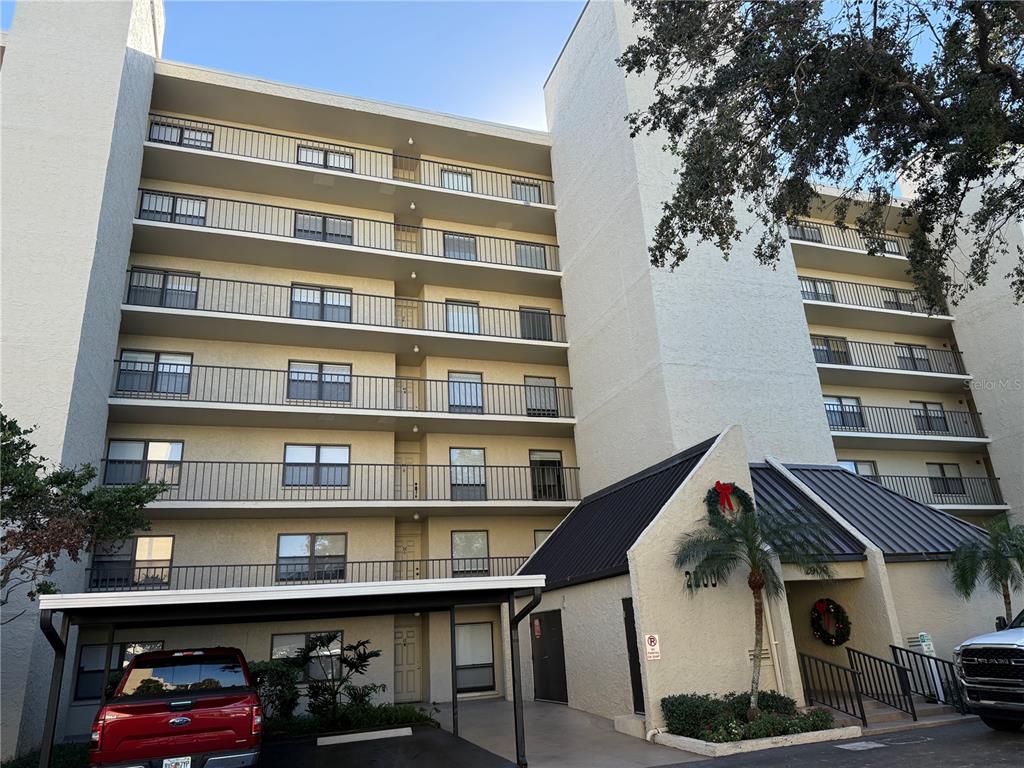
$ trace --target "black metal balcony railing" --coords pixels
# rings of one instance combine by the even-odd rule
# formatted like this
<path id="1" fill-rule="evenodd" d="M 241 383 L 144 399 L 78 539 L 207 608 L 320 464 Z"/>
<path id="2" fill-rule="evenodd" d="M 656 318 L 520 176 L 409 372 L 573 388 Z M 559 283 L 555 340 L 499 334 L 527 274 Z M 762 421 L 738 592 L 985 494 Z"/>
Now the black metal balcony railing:
<path id="1" fill-rule="evenodd" d="M 273 462 L 239 462 L 197 461 L 169 462 L 122 460 L 105 460 L 104 483 L 111 485 L 132 483 L 143 479 L 168 485 L 156 501 L 209 502 L 253 501 L 359 501 L 475 502 L 496 501 L 575 501 L 580 499 L 578 468 L 549 466 L 336 464 L 308 464 Z"/>
<path id="2" fill-rule="evenodd" d="M 825 302 L 880 309 L 927 314 L 937 314 L 945 308 L 935 311 L 918 294 L 909 290 L 827 279 L 800 277 L 802 298 L 806 301 Z"/>
<path id="3" fill-rule="evenodd" d="M 922 503 L 935 506 L 952 505 L 1000 505 L 1004 503 L 999 484 L 998 478 L 984 477 L 946 477 L 879 475 L 868 478 L 890 489 Z"/>
<path id="4" fill-rule="evenodd" d="M 332 558 L 330 562 L 319 562 L 300 566 L 292 563 L 196 565 L 176 566 L 161 564 L 106 563 L 87 569 L 87 591 L 135 591 L 249 588 L 337 583 L 361 583 L 431 579 L 450 579 L 480 577 L 505 577 L 514 575 L 526 560 L 526 556 L 472 558 L 376 561 L 347 561 L 343 558 Z"/>
<path id="5" fill-rule="evenodd" d="M 151 114 L 148 140 L 222 154 L 277 162 L 410 183 L 422 186 L 483 195 L 521 202 L 554 205 L 553 182 L 528 175 L 496 171 L 298 137 L 289 135 L 235 127 L 208 121 L 201 121 Z"/>
<path id="6" fill-rule="evenodd" d="M 866 251 L 871 247 L 871 238 L 854 228 L 806 220 L 799 220 L 797 223 L 788 227 L 790 240 L 795 241 Z M 910 238 L 900 235 L 885 234 L 878 237 L 875 245 L 882 255 L 888 256 L 907 257 L 909 250 Z"/>
<path id="7" fill-rule="evenodd" d="M 490 383 L 396 377 L 366 376 L 337 373 L 255 369 L 183 364 L 171 364 L 118 360 L 115 364 L 114 396 L 121 398 L 302 407 L 310 406 L 388 411 L 446 413 L 555 418 L 572 416 L 571 388 L 543 385 Z"/>
<path id="8" fill-rule="evenodd" d="M 459 261 L 470 261 L 551 271 L 559 270 L 558 247 L 554 245 L 452 231 L 440 230 L 316 211 L 221 198 L 174 194 L 150 189 L 139 189 L 137 215 L 142 220 L 182 224 L 192 226 L 353 246 L 364 249 L 393 251 Z"/>
<path id="9" fill-rule="evenodd" d="M 950 374 L 967 375 L 960 351 L 931 348 L 917 345 L 886 344 L 852 341 L 839 337 L 810 335 L 816 363 L 824 364 Z"/>
<path id="10" fill-rule="evenodd" d="M 565 342 L 565 316 L 534 308 L 508 309 L 482 306 L 464 301 L 439 302 L 408 298 L 355 293 L 344 289 L 305 284 L 283 285 L 200 277 L 196 274 L 135 267 L 129 270 L 124 301 L 130 305 L 318 321 L 345 324 L 421 330 L 462 335 L 477 335 L 537 341 Z"/>
<path id="11" fill-rule="evenodd" d="M 929 435 L 955 437 L 980 438 L 985 437 L 979 414 L 968 411 L 937 411 L 913 408 L 825 404 L 825 410 L 830 427 L 833 432 L 857 432 L 899 435 Z"/>

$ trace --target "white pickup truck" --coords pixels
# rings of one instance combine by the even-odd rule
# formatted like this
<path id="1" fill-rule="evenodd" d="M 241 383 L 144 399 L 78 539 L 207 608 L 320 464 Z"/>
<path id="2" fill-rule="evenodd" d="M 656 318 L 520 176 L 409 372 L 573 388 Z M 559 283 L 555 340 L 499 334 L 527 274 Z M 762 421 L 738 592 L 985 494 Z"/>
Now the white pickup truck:
<path id="1" fill-rule="evenodd" d="M 1024 611 L 1008 625 L 1002 616 L 997 619 L 996 632 L 970 638 L 954 649 L 954 661 L 958 677 L 965 693 L 967 705 L 971 712 L 978 715 L 987 726 L 1000 731 L 1019 731 L 1024 723 Z"/>

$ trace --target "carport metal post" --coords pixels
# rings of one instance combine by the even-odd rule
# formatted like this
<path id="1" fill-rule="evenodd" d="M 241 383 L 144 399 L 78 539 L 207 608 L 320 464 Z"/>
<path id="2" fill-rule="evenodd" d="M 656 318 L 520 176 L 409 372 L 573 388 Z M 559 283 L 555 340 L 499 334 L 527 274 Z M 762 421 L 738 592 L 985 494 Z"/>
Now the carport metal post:
<path id="1" fill-rule="evenodd" d="M 450 643 L 451 665 L 451 684 L 452 706 L 452 732 L 454 736 L 458 736 L 459 729 L 458 724 L 457 676 L 456 657 L 456 632 L 455 607 L 453 605 L 450 610 Z"/>
<path id="2" fill-rule="evenodd" d="M 113 647 L 113 642 L 115 629 L 113 624 L 109 624 L 107 628 L 105 647 L 104 667 L 103 672 L 100 702 L 101 707 L 106 703 L 107 695 L 107 690 L 110 677 L 111 667 L 111 659 Z"/>
<path id="3" fill-rule="evenodd" d="M 516 764 L 517 768 L 527 768 L 527 763 L 525 751 L 525 739 L 523 705 L 521 690 L 521 674 L 520 649 L 518 628 L 521 621 L 535 608 L 540 604 L 542 596 L 541 588 L 534 588 L 531 600 L 517 614 L 514 591 L 508 594 L 508 603 L 510 634 L 511 678 L 515 726 Z"/>
<path id="4" fill-rule="evenodd" d="M 62 614 L 61 627 L 59 633 L 52 627 L 52 610 L 40 610 L 39 615 L 40 627 L 54 651 L 54 658 L 40 750 L 39 768 L 49 768 L 52 756 L 59 702 L 66 656 L 69 625 L 69 618 L 66 613 Z"/>

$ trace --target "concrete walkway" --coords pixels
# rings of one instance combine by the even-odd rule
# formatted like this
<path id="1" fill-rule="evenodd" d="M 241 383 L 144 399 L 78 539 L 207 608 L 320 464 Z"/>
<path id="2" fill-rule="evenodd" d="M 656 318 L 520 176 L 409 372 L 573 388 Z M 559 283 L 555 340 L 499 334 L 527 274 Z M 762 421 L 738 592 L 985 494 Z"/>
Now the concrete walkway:
<path id="1" fill-rule="evenodd" d="M 561 705 L 538 702 L 524 702 L 527 759 L 531 768 L 649 768 L 707 759 L 697 755 L 653 744 L 615 732 L 612 721 Z M 460 737 L 514 762 L 515 758 L 513 712 L 511 703 L 503 700 L 459 701 Z M 446 730 L 451 728 L 451 705 L 438 705 L 442 712 L 435 716 Z"/>

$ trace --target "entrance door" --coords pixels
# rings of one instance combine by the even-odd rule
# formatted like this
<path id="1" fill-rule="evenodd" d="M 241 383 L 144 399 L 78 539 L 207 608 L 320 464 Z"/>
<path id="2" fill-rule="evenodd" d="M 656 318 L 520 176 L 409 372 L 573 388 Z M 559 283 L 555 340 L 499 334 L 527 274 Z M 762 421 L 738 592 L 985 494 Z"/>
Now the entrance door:
<path id="1" fill-rule="evenodd" d="M 421 700 L 420 683 L 422 676 L 419 639 L 419 626 L 395 626 L 394 698 L 396 703 L 417 702 Z"/>
<path id="2" fill-rule="evenodd" d="M 417 534 L 396 534 L 395 541 L 395 571 L 394 578 L 400 580 L 421 579 L 421 560 L 420 556 L 421 542 L 421 535 Z"/>
<path id="3" fill-rule="evenodd" d="M 419 500 L 421 491 L 418 474 L 418 468 L 419 454 L 396 453 L 395 458 L 395 500 Z"/>
<path id="4" fill-rule="evenodd" d="M 632 598 L 626 598 L 622 600 L 626 639 L 628 663 L 630 675 L 633 709 L 635 714 L 645 714 L 641 670 Z"/>
<path id="5" fill-rule="evenodd" d="M 539 700 L 567 704 L 567 688 L 562 626 L 560 610 L 531 613 L 531 639 L 535 688 L 534 697 Z"/>

